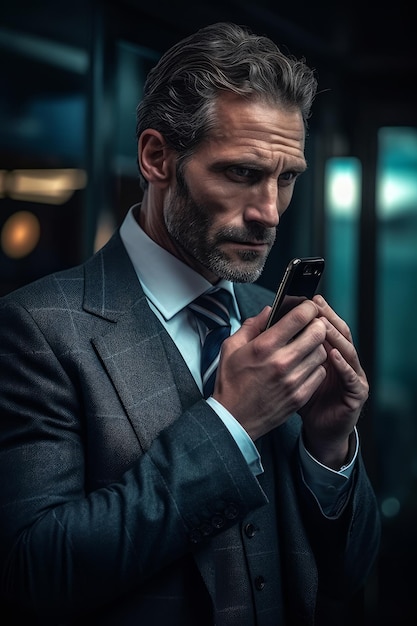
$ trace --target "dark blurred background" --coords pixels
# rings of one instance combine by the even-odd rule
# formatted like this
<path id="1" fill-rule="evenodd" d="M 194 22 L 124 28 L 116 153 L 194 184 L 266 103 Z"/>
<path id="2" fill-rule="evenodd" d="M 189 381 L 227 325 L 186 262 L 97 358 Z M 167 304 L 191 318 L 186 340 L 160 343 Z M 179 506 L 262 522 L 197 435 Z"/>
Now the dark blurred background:
<path id="1" fill-rule="evenodd" d="M 0 296 L 49 272 L 79 263 L 105 243 L 132 204 L 141 199 L 136 167 L 135 110 L 147 71 L 170 45 L 199 27 L 216 21 L 229 20 L 244 24 L 315 66 L 320 87 L 310 124 L 306 153 L 310 169 L 299 181 L 290 210 L 281 221 L 277 244 L 260 282 L 274 290 L 284 266 L 292 256 L 324 254 L 328 263 L 320 290 L 350 324 L 372 387 L 370 399 L 360 426 L 363 454 L 378 497 L 383 526 L 383 539 L 377 565 L 355 610 L 354 625 L 409 626 L 417 623 L 416 567 L 417 549 L 417 94 L 417 55 L 415 26 L 410 3 L 368 4 L 354 0 L 345 3 L 224 0 L 193 3 L 171 0 L 122 0 L 103 2 L 76 0 L 69 2 L 0 0 Z"/>

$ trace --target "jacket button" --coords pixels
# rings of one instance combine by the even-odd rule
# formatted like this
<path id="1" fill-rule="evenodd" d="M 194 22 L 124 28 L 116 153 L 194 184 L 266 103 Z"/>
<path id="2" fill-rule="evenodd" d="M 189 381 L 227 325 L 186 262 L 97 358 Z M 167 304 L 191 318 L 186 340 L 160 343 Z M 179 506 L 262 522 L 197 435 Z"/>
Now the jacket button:
<path id="1" fill-rule="evenodd" d="M 255 526 L 251 523 L 249 523 L 245 525 L 244 530 L 245 533 L 248 538 L 252 538 L 255 536 L 256 532 Z"/>
<path id="2" fill-rule="evenodd" d="M 266 583 L 264 577 L 260 575 L 255 578 L 255 585 L 256 589 L 260 591 L 264 589 Z"/>

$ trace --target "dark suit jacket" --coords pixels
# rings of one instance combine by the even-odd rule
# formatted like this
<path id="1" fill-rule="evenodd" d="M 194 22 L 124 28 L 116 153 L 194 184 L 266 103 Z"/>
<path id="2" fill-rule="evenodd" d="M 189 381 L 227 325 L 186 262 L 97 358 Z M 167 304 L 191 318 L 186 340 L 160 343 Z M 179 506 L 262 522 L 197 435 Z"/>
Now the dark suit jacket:
<path id="1" fill-rule="evenodd" d="M 203 399 L 178 350 L 149 307 L 118 234 L 84 265 L 44 278 L 1 299 L 0 309 L 0 591 L 4 605 L 26 613 L 27 624 L 64 624 L 79 623 L 80 615 L 87 616 L 90 624 L 203 626 L 215 623 L 213 614 L 227 581 L 226 571 L 216 571 L 213 546 L 233 531 L 246 567 L 236 568 L 231 578 L 248 591 L 248 624 L 276 625 L 278 614 L 292 624 L 337 624 L 342 603 L 364 583 L 377 549 L 379 527 L 374 496 L 360 458 L 354 475 L 352 491 L 336 518 L 325 519 L 302 479 L 297 456 L 297 441 L 300 425 L 296 416 L 260 442 L 265 473 L 258 479 L 254 478 L 225 426 Z M 243 318 L 255 314 L 273 298 L 271 292 L 253 285 L 235 286 Z"/>

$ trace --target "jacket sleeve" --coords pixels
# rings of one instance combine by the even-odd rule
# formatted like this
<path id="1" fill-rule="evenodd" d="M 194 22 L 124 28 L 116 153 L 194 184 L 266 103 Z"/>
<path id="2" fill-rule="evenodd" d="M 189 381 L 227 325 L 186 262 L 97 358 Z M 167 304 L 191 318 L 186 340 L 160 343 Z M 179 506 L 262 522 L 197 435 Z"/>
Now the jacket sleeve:
<path id="1" fill-rule="evenodd" d="M 305 521 L 308 536 L 316 560 L 318 575 L 318 588 L 316 608 L 316 618 L 320 624 L 332 626 L 345 623 L 338 615 L 344 615 L 356 594 L 363 588 L 375 562 L 380 542 L 380 519 L 375 495 L 368 478 L 361 455 L 359 454 L 353 474 L 350 479 L 351 484 L 349 493 L 342 503 L 339 511 L 331 517 L 324 516 L 317 502 L 301 478 L 300 490 L 302 494 L 302 514 Z"/>
<path id="2" fill-rule="evenodd" d="M 343 500 L 337 513 L 330 517 L 324 515 L 318 502 L 304 480 L 299 455 L 298 443 L 301 427 L 301 419 L 295 414 L 284 426 L 286 436 L 282 436 L 278 428 L 275 434 L 275 451 L 278 462 L 278 472 L 283 475 L 287 467 L 292 469 L 285 480 L 280 480 L 277 487 L 284 566 L 286 570 L 285 584 L 288 590 L 288 597 L 293 615 L 301 614 L 307 589 L 315 588 L 314 610 L 317 622 L 322 626 L 337 626 L 348 623 L 345 617 L 354 597 L 363 587 L 375 563 L 380 541 L 380 519 L 375 495 L 360 454 L 357 458 L 349 492 Z"/>
<path id="3" fill-rule="evenodd" d="M 266 497 L 226 428 L 205 401 L 199 401 L 184 412 L 159 434 L 149 449 L 139 457 L 115 480 L 91 491 L 85 490 L 88 468 L 89 420 L 101 418 L 106 409 L 104 397 L 101 411 L 94 415 L 83 405 L 81 355 L 73 349 L 71 373 L 46 337 L 47 323 L 42 326 L 21 306 L 6 300 L 0 304 L 0 593 L 4 601 L 16 603 L 47 618 L 65 616 L 80 609 L 92 609 L 142 583 L 153 574 L 196 548 L 206 534 L 213 536 L 241 520 L 249 511 L 266 504 Z M 122 409 L 116 419 L 125 419 Z M 48 319 L 54 319 L 49 310 Z"/>

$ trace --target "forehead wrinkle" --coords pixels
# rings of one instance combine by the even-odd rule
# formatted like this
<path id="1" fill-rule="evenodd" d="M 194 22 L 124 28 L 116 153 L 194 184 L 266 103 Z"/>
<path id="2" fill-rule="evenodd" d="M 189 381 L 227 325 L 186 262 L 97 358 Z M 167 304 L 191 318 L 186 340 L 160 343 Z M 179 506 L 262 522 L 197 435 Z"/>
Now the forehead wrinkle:
<path id="1" fill-rule="evenodd" d="M 228 143 L 224 137 L 217 140 L 212 137 L 207 147 L 214 161 L 228 163 L 237 163 L 251 165 L 258 165 L 269 169 L 277 161 L 282 163 L 287 167 L 293 167 L 303 171 L 306 167 L 306 163 L 304 153 L 299 144 L 295 146 L 284 145 L 277 142 L 276 145 L 266 142 L 266 146 L 260 146 L 258 143 L 251 145 L 246 136 L 241 144 L 238 142 Z M 222 148 L 220 151 L 219 146 Z"/>
<path id="2" fill-rule="evenodd" d="M 278 110 L 274 107 L 264 106 L 254 103 L 245 103 L 244 107 L 238 107 L 241 116 L 236 118 L 234 110 L 222 105 L 217 111 L 217 123 L 206 138 L 206 149 L 211 143 L 218 151 L 219 147 L 227 153 L 238 151 L 242 158 L 246 153 L 249 157 L 265 161 L 276 158 L 278 151 L 289 157 L 305 162 L 304 153 L 304 142 L 305 138 L 304 127 L 301 116 L 295 111 Z"/>
<path id="3" fill-rule="evenodd" d="M 304 165 L 305 161 L 303 153 L 299 147 L 293 147 L 280 144 L 276 146 L 261 148 L 258 146 L 251 148 L 248 147 L 240 152 L 240 160 L 245 161 L 243 160 L 251 161 L 255 158 L 256 162 L 267 164 L 278 159 L 285 162 L 298 163 L 302 162 Z"/>
<path id="4" fill-rule="evenodd" d="M 261 128 L 256 122 L 248 121 L 243 126 L 237 126 L 232 123 L 226 124 L 219 123 L 209 134 L 208 138 L 215 141 L 222 142 L 232 139 L 238 142 L 240 141 L 245 142 L 252 141 L 256 142 L 261 141 L 273 145 L 281 145 L 291 147 L 298 147 L 304 144 L 304 132 L 299 132 L 298 129 L 291 130 L 284 127 L 272 129 Z"/>

